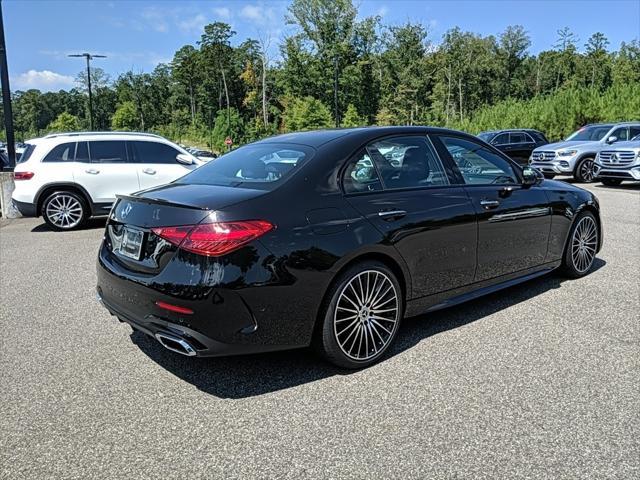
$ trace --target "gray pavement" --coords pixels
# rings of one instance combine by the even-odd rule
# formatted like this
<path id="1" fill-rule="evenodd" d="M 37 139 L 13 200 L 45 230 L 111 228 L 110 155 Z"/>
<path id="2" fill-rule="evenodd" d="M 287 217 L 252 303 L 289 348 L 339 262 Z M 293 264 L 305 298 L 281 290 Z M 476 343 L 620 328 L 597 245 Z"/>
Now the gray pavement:
<path id="1" fill-rule="evenodd" d="M 551 275 L 451 309 L 406 321 L 390 358 L 366 370 L 349 373 L 332 368 L 307 351 L 217 359 L 190 359 L 173 354 L 108 315 L 94 300 L 96 254 L 104 222 L 94 221 L 83 231 L 59 233 L 49 231 L 41 220 L 27 219 L 0 223 L 0 478 L 616 478 L 640 478 L 640 189 L 592 186 L 602 203 L 606 239 L 594 272 L 580 280 L 570 281 Z"/>

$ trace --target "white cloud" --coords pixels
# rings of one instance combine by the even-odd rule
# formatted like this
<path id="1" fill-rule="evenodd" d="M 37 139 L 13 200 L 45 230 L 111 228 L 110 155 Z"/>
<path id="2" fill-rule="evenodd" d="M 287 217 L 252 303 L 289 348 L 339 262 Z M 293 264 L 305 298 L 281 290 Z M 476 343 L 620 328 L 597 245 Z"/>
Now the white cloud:
<path id="1" fill-rule="evenodd" d="M 169 30 L 168 21 L 167 23 L 166 15 L 163 10 L 153 7 L 148 8 L 144 9 L 141 15 L 142 19 L 146 22 L 147 26 L 158 32 L 165 33 Z"/>
<path id="2" fill-rule="evenodd" d="M 75 81 L 74 77 L 46 70 L 39 71 L 35 70 L 30 70 L 12 78 L 12 89 L 17 90 L 38 89 L 42 91 L 57 91 L 63 89 L 69 89 L 75 87 Z"/>
<path id="3" fill-rule="evenodd" d="M 387 15 L 389 11 L 388 7 L 384 5 L 378 9 L 377 14 L 378 16 L 383 17 Z"/>
<path id="4" fill-rule="evenodd" d="M 243 7 L 240 11 L 240 16 L 249 21 L 262 25 L 272 23 L 275 19 L 275 13 L 272 8 L 268 8 L 261 4 L 248 4 Z"/>
<path id="5" fill-rule="evenodd" d="M 231 16 L 231 12 L 229 8 L 225 7 L 217 7 L 213 9 L 214 14 L 218 17 L 219 17 L 223 19 L 229 19 Z"/>
<path id="6" fill-rule="evenodd" d="M 177 25 L 179 29 L 186 33 L 200 33 L 204 30 L 204 26 L 206 25 L 207 21 L 206 17 L 202 14 L 198 14 L 190 18 L 178 21 Z"/>

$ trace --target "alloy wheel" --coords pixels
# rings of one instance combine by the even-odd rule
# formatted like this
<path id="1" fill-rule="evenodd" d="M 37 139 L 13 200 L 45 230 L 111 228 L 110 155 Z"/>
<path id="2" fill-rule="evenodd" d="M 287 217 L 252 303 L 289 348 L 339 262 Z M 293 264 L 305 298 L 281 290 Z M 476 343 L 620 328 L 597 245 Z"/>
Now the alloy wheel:
<path id="1" fill-rule="evenodd" d="M 598 238 L 597 226 L 594 220 L 591 216 L 584 216 L 579 222 L 574 231 L 572 242 L 571 258 L 575 269 L 580 273 L 586 272 L 591 266 L 595 258 Z"/>
<path id="2" fill-rule="evenodd" d="M 344 287 L 339 295 L 334 314 L 334 334 L 338 345 L 342 352 L 350 358 L 357 361 L 364 361 L 369 360 L 380 354 L 387 346 L 393 337 L 398 326 L 400 309 L 398 293 L 391 279 L 382 272 L 375 270 L 366 270 L 355 275 Z"/>
<path id="3" fill-rule="evenodd" d="M 63 229 L 71 229 L 77 226 L 81 221 L 83 217 L 83 208 L 80 202 L 73 196 L 65 194 L 56 195 L 56 196 L 48 202 L 45 211 L 48 219 L 57 227 Z"/>
<path id="4" fill-rule="evenodd" d="M 580 176 L 583 181 L 589 183 L 593 180 L 594 174 L 593 169 L 594 171 L 594 163 L 591 159 L 586 159 L 581 163 L 580 168 Z"/>

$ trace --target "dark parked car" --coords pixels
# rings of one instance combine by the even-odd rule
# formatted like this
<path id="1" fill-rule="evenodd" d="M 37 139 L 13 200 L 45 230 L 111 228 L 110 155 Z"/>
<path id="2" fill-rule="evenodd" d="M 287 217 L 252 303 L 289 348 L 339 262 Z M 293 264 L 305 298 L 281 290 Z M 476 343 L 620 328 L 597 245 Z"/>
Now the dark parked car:
<path id="1" fill-rule="evenodd" d="M 110 313 L 155 338 L 168 349 L 189 356 L 225 355 L 306 347 L 313 342 L 330 361 L 347 368 L 365 367 L 382 357 L 397 334 L 402 318 L 446 307 L 547 273 L 559 267 L 570 277 L 584 276 L 591 268 L 602 239 L 598 199 L 591 193 L 566 183 L 546 180 L 535 169 L 520 167 L 497 150 L 473 136 L 455 131 L 424 127 L 385 127 L 284 134 L 241 147 L 169 184 L 118 198 L 112 210 L 98 257 L 98 296 Z"/>
<path id="2" fill-rule="evenodd" d="M 547 139 L 543 133 L 532 129 L 513 129 L 511 130 L 504 130 L 481 132 L 478 137 L 490 144 L 510 157 L 521 165 L 527 165 L 532 151 L 536 148 L 545 145 L 549 143 Z"/>

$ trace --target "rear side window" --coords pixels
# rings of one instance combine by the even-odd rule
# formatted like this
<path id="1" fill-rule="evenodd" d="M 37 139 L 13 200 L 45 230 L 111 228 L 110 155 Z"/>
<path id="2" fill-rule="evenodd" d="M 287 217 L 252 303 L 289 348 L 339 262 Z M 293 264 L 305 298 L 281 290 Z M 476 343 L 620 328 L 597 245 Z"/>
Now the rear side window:
<path id="1" fill-rule="evenodd" d="M 35 145 L 31 144 L 26 144 L 26 147 L 23 153 L 18 157 L 16 157 L 16 163 L 22 163 L 27 161 L 31 156 L 36 147 Z"/>
<path id="2" fill-rule="evenodd" d="M 343 175 L 343 186 L 345 193 L 357 193 L 382 190 L 382 185 L 379 176 L 371 158 L 366 150 L 363 148 L 349 161 Z"/>
<path id="3" fill-rule="evenodd" d="M 313 156 L 314 149 L 308 146 L 293 144 L 257 143 L 244 146 L 232 151 L 194 170 L 175 182 L 182 184 L 199 184 L 254 188 L 270 190 L 290 176 Z"/>
<path id="4" fill-rule="evenodd" d="M 87 142 L 78 142 L 77 144 L 75 162 L 89 163 L 90 161 L 88 146 Z"/>
<path id="5" fill-rule="evenodd" d="M 512 143 L 524 143 L 529 142 L 531 141 L 524 132 L 511 132 L 509 135 L 509 142 Z"/>
<path id="6" fill-rule="evenodd" d="M 144 141 L 129 141 L 130 151 L 133 153 L 134 161 L 138 163 L 155 164 L 169 164 L 176 163 L 176 157 L 180 152 L 174 148 L 163 143 Z"/>
<path id="7" fill-rule="evenodd" d="M 70 162 L 74 161 L 75 157 L 75 151 L 76 143 L 74 142 L 72 143 L 66 143 L 60 144 L 56 146 L 44 157 L 43 162 Z"/>
<path id="8" fill-rule="evenodd" d="M 89 151 L 92 163 L 127 163 L 128 159 L 126 149 L 126 145 L 124 141 L 91 141 L 89 144 Z"/>
<path id="9" fill-rule="evenodd" d="M 373 142 L 366 147 L 367 151 L 377 167 L 384 187 L 386 189 L 411 188 L 447 185 L 449 182 L 443 167 L 426 138 L 419 136 L 408 136 L 404 137 L 395 137 Z"/>

